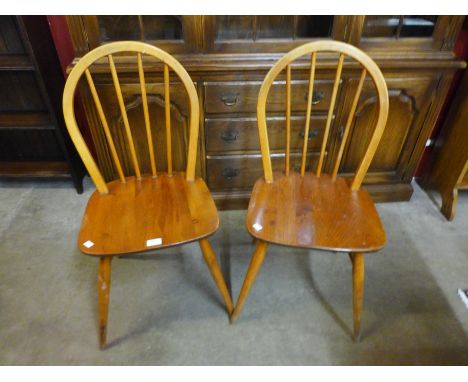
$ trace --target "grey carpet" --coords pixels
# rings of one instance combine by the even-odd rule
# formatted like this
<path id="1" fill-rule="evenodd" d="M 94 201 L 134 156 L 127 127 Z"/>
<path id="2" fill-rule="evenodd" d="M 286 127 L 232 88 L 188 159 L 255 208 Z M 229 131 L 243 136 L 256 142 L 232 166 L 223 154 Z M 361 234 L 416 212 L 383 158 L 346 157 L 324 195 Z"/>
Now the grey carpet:
<path id="1" fill-rule="evenodd" d="M 275 247 L 271 247 L 239 320 L 231 326 L 196 243 L 150 254 L 117 259 L 113 262 L 110 313 L 108 332 L 109 348 L 103 352 L 98 349 L 97 328 L 97 260 L 83 255 L 76 249 L 76 238 L 84 208 L 93 187 L 87 178 L 84 195 L 77 195 L 68 182 L 0 182 L 0 364 L 5 365 L 121 365 L 267 365 L 468 364 L 468 312 L 455 291 L 460 287 L 468 288 L 468 194 L 461 193 L 455 220 L 448 223 L 439 211 L 437 194 L 430 197 L 415 185 L 415 194 L 410 202 L 381 204 L 377 205 L 389 239 L 384 251 L 366 256 L 365 296 L 361 342 L 356 344 L 351 341 L 352 315 L 351 266 L 347 255 Z M 221 228 L 211 239 L 235 299 L 240 289 L 253 247 L 244 227 L 245 210 L 220 212 Z"/>

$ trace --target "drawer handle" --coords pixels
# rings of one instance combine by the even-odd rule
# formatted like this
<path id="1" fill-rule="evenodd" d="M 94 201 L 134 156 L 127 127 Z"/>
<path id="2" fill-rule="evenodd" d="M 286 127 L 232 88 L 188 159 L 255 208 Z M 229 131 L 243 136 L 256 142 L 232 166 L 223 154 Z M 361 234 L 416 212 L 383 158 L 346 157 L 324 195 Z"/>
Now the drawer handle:
<path id="1" fill-rule="evenodd" d="M 238 101 L 239 93 L 226 93 L 221 96 L 221 101 L 227 106 L 232 106 L 236 105 Z"/>
<path id="2" fill-rule="evenodd" d="M 324 92 L 322 91 L 313 91 L 312 100 L 312 104 L 315 105 L 319 103 L 324 97 Z M 308 92 L 305 92 L 304 95 L 304 100 L 307 101 L 308 99 Z"/>
<path id="3" fill-rule="evenodd" d="M 233 130 L 229 129 L 224 131 L 223 132 L 221 135 L 221 139 L 227 142 L 229 142 L 236 141 L 239 135 L 239 133 L 237 130 Z"/>
<path id="4" fill-rule="evenodd" d="M 238 176 L 241 170 L 228 167 L 229 168 L 224 168 L 222 171 L 222 176 L 227 179 L 229 180 L 234 178 Z"/>
<path id="5" fill-rule="evenodd" d="M 310 130 L 308 134 L 308 139 L 309 141 L 313 138 L 318 136 L 318 130 L 316 129 L 312 129 L 314 130 Z M 304 138 L 305 135 L 304 132 L 300 132 L 299 135 L 302 138 Z"/>

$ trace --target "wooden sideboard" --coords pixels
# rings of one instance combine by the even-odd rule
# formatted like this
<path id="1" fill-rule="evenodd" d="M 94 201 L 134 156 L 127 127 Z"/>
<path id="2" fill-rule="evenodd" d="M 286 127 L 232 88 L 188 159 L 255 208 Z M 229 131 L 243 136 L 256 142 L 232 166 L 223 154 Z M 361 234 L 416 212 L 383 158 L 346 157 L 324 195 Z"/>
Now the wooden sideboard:
<path id="1" fill-rule="evenodd" d="M 348 42 L 366 51 L 382 69 L 389 89 L 390 111 L 387 127 L 364 183 L 377 201 L 409 200 L 413 191 L 411 182 L 431 131 L 439 114 L 455 72 L 466 64 L 455 58 L 451 50 L 463 23 L 464 16 L 66 16 L 74 47 L 76 60 L 88 51 L 106 42 L 131 39 L 149 42 L 173 54 L 188 71 L 196 85 L 201 104 L 199 158 L 197 172 L 206 179 L 219 208 L 245 208 L 255 179 L 263 175 L 256 122 L 256 104 L 259 88 L 268 70 L 287 51 L 306 42 L 321 39 L 333 39 Z M 309 166 L 313 165 L 318 154 L 331 94 L 337 57 L 331 53 L 318 56 L 309 147 Z M 371 133 L 365 127 L 375 114 L 376 99 L 370 83 L 366 83 L 343 157 L 340 173 L 345 176 L 355 169 Z M 353 93 L 359 79 L 359 70 L 354 63 L 345 61 L 324 167 L 329 170 L 336 156 Z M 292 66 L 292 125 L 293 165 L 298 165 L 299 144 L 304 124 L 309 60 L 305 58 Z M 273 86 L 267 104 L 269 133 L 272 147 L 273 166 L 280 166 L 284 157 L 280 150 L 284 145 L 284 77 L 280 76 Z M 131 125 L 139 124 L 143 115 L 135 59 L 122 55 L 116 61 Z M 184 167 L 187 126 L 187 98 L 174 77 L 171 92 L 174 131 L 173 148 L 179 170 Z M 116 175 L 98 118 L 84 86 L 82 95 L 99 163 L 107 180 L 115 179 Z M 161 64 L 151 61 L 145 61 L 155 136 L 164 141 L 163 121 L 155 117 L 164 114 Z M 106 111 L 115 113 L 116 100 L 107 62 L 99 62 L 91 68 Z M 119 114 L 112 114 L 111 119 L 112 128 L 119 137 L 117 146 L 127 174 L 131 174 L 131 161 L 127 154 Z M 135 131 L 137 146 L 146 151 L 144 132 L 141 128 L 141 134 Z"/>
<path id="2" fill-rule="evenodd" d="M 82 192 L 82 181 L 85 171 L 65 128 L 61 106 L 61 97 L 65 81 L 60 66 L 47 22 L 46 16 L 0 16 L 0 87 L 2 94 L 0 101 L 0 177 L 71 177 L 78 192 Z"/>

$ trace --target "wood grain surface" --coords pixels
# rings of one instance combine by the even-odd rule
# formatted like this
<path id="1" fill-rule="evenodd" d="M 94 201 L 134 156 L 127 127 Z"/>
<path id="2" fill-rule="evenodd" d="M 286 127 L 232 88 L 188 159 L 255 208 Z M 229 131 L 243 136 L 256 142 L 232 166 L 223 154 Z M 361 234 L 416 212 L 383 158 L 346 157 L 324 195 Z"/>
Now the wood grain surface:
<path id="1" fill-rule="evenodd" d="M 81 251 L 90 255 L 113 255 L 138 252 L 161 248 L 201 239 L 210 235 L 217 230 L 219 222 L 216 208 L 214 202 L 206 185 L 202 179 L 198 178 L 193 182 L 185 181 L 185 173 L 175 173 L 171 176 L 161 172 L 158 177 L 144 176 L 139 180 L 134 177 L 128 177 L 125 184 L 118 180 L 108 183 L 109 193 L 103 195 L 96 192 L 91 196 L 84 215 L 78 241 L 78 245 Z M 161 239 L 161 245 L 147 245 L 147 240 Z M 88 240 L 95 244 L 89 248 L 84 245 Z"/>
<path id="2" fill-rule="evenodd" d="M 367 191 L 363 189 L 353 191 L 342 177 L 334 181 L 325 173 L 319 178 L 312 174 L 305 174 L 303 178 L 297 173 L 293 172 L 288 176 L 274 172 L 275 179 L 272 183 L 268 183 L 261 179 L 256 182 L 252 194 L 246 221 L 246 225 L 250 234 L 256 238 L 271 243 L 299 247 L 351 252 L 357 251 L 362 252 L 375 251 L 382 248 L 385 243 L 385 233 L 379 217 L 372 200 Z"/>

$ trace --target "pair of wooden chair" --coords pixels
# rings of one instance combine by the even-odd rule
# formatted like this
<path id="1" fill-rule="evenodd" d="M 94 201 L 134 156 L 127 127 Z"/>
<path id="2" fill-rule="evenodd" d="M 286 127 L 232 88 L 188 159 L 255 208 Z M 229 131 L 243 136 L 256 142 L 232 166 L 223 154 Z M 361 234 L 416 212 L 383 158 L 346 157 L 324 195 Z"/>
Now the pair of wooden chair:
<path id="1" fill-rule="evenodd" d="M 144 43 L 127 41 L 108 44 L 95 49 L 81 58 L 70 73 L 64 91 L 63 108 L 68 131 L 97 189 L 91 196 L 84 215 L 78 241 L 79 249 L 86 254 L 99 257 L 98 285 L 100 346 L 105 348 L 111 273 L 111 261 L 114 256 L 176 246 L 197 240 L 205 260 L 233 321 L 238 317 L 270 244 L 346 252 L 352 260 L 353 276 L 354 337 L 359 337 L 363 295 L 364 267 L 364 253 L 376 251 L 384 246 L 385 234 L 374 204 L 368 193 L 360 187 L 383 132 L 388 112 L 388 93 L 382 73 L 374 62 L 360 50 L 343 42 L 323 41 L 308 43 L 289 52 L 274 65 L 265 78 L 258 97 L 257 115 L 264 174 L 255 184 L 247 213 L 246 225 L 249 232 L 256 240 L 255 250 L 235 308 L 221 272 L 214 252 L 207 238 L 218 229 L 219 223 L 216 207 L 205 182 L 195 176 L 195 167 L 199 129 L 199 103 L 195 87 L 186 70 L 172 56 L 158 48 Z M 306 159 L 317 53 L 324 51 L 339 52 L 339 57 L 329 111 L 317 169 L 312 173 L 306 173 Z M 370 142 L 351 182 L 337 176 L 340 162 L 362 89 L 368 74 L 374 83 L 379 99 L 379 112 Z M 141 173 L 135 146 L 130 125 L 113 56 L 121 52 L 134 52 L 138 68 L 151 173 Z M 84 74 L 93 99 L 119 179 L 106 183 L 83 138 L 75 120 L 74 101 L 77 85 Z M 360 78 L 347 121 L 337 159 L 331 175 L 322 174 L 323 162 L 345 56 L 355 59 L 362 67 Z M 308 100 L 300 173 L 290 171 L 291 63 L 300 57 L 311 54 Z M 125 175 L 90 69 L 94 62 L 107 58 L 114 85 L 134 172 L 132 176 Z M 163 62 L 165 119 L 167 154 L 167 172 L 158 171 L 151 127 L 143 62 L 146 54 Z M 284 172 L 272 174 L 266 120 L 266 101 L 272 82 L 286 69 L 286 148 Z M 188 93 L 190 117 L 186 172 L 174 172 L 172 168 L 171 139 L 170 69 L 178 76 Z"/>

